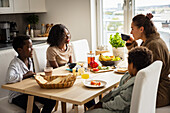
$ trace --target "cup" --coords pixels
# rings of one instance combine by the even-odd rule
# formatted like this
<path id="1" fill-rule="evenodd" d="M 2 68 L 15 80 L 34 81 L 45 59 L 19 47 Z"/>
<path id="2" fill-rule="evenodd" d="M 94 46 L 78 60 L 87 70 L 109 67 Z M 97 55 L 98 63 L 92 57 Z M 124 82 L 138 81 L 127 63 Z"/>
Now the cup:
<path id="1" fill-rule="evenodd" d="M 81 74 L 81 78 L 84 79 L 89 79 L 89 75 L 90 75 L 89 69 L 88 69 L 83 73 Z"/>
<path id="2" fill-rule="evenodd" d="M 53 68 L 51 67 L 45 67 L 44 70 L 46 76 L 52 76 L 52 74 Z"/>
<path id="3" fill-rule="evenodd" d="M 122 40 L 127 41 L 130 37 L 130 36 L 125 34 L 121 34 Z"/>

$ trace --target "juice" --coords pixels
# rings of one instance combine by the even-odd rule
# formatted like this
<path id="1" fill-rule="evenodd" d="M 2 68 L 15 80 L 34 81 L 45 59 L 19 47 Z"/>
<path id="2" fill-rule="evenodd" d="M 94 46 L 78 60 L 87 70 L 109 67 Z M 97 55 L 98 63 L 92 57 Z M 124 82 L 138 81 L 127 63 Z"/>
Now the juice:
<path id="1" fill-rule="evenodd" d="M 88 57 L 88 67 L 90 67 L 90 62 L 95 60 L 95 57 Z"/>
<path id="2" fill-rule="evenodd" d="M 85 73 L 81 75 L 81 78 L 86 79 L 90 78 L 89 77 L 89 74 L 87 73 Z"/>
<path id="3" fill-rule="evenodd" d="M 88 67 L 90 67 L 90 62 L 95 60 L 95 57 L 94 52 L 93 54 L 91 50 L 89 54 L 88 52 L 87 55 Z"/>

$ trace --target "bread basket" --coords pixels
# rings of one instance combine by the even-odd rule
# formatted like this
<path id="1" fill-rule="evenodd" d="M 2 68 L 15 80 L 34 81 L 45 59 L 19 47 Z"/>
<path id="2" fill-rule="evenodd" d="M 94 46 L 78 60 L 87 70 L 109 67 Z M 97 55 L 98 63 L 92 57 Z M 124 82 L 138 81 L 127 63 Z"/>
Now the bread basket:
<path id="1" fill-rule="evenodd" d="M 67 88 L 73 86 L 74 83 L 76 79 L 76 76 L 74 76 L 71 74 L 72 75 L 64 76 L 46 76 L 36 75 L 34 76 L 36 81 L 39 85 L 41 88 L 50 89 L 56 89 Z M 38 76 L 42 78 L 40 79 L 45 79 L 43 80 L 38 79 Z M 55 81 L 56 80 L 58 81 L 56 83 L 52 81 Z M 62 79 L 60 81 L 56 79 Z"/>

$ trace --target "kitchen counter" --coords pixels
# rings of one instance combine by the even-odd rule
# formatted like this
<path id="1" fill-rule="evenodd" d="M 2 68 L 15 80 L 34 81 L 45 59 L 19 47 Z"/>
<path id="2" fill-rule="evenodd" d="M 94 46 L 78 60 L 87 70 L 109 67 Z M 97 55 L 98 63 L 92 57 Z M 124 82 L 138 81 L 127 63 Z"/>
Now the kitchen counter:
<path id="1" fill-rule="evenodd" d="M 3 43 L 0 43 L 0 51 L 3 50 L 14 48 L 12 46 L 12 43 L 5 43 L 7 44 Z M 39 38 L 39 41 L 38 39 L 34 40 L 34 38 L 32 41 L 33 45 L 42 44 L 42 43 L 46 43 L 46 40 L 44 39 Z"/>

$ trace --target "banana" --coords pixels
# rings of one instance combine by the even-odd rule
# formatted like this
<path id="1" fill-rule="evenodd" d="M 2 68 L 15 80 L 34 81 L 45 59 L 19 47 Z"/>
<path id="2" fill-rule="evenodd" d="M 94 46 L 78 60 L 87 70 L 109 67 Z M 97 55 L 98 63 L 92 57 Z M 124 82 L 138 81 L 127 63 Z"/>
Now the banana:
<path id="1" fill-rule="evenodd" d="M 100 53 L 99 60 L 99 61 L 103 61 L 101 57 L 103 55 L 101 54 Z"/>
<path id="2" fill-rule="evenodd" d="M 101 54 L 100 53 L 99 60 L 102 61 L 111 61 L 113 59 L 107 56 L 104 56 Z"/>
<path id="3" fill-rule="evenodd" d="M 109 58 L 104 57 L 106 56 L 101 55 L 101 59 L 104 61 L 109 61 L 111 59 Z"/>

